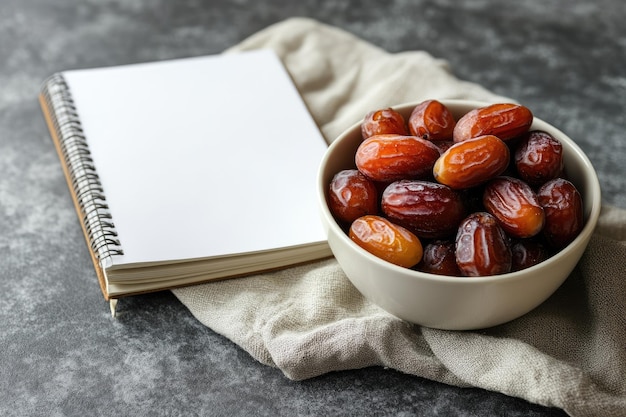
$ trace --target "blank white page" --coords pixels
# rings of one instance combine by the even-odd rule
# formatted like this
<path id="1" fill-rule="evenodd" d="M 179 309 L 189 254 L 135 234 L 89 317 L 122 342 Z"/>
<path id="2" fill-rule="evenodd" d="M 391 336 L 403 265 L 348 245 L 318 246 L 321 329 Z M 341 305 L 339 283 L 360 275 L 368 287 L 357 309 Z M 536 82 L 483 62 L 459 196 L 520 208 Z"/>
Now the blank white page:
<path id="1" fill-rule="evenodd" d="M 319 220 L 315 181 L 318 166 L 327 145 L 287 72 L 274 52 L 267 50 L 255 51 L 124 66 L 64 72 L 110 209 L 124 254 L 113 258 L 113 265 L 200 258 L 320 242 L 326 239 Z"/>

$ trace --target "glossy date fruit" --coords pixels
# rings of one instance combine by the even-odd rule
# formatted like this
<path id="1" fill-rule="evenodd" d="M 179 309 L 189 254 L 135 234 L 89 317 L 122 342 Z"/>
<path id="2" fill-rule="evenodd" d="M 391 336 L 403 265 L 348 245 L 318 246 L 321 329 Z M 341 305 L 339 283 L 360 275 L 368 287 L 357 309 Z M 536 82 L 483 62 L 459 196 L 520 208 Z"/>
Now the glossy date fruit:
<path id="1" fill-rule="evenodd" d="M 562 174 L 564 168 L 562 144 L 549 133 L 541 131 L 532 131 L 525 134 L 517 146 L 514 155 L 514 163 L 519 177 L 528 183 L 532 186 L 539 186 L 552 179 L 556 178 Z"/>
<path id="2" fill-rule="evenodd" d="M 472 138 L 485 135 L 493 135 L 499 137 L 502 141 L 507 141 L 520 135 L 528 131 L 533 121 L 533 114 L 527 107 L 512 103 L 496 103 L 469 111 L 457 121 L 453 133 L 453 138 L 455 142 L 460 142 Z"/>
<path id="3" fill-rule="evenodd" d="M 440 154 L 439 148 L 431 142 L 414 136 L 406 136 L 390 134 L 373 136 L 363 141 L 356 150 L 355 161 L 358 170 L 373 181 L 388 182 L 406 178 L 423 179 L 432 176 L 432 169 Z"/>
<path id="4" fill-rule="evenodd" d="M 536 194 L 528 184 L 519 179 L 506 176 L 500 176 L 490 181 L 486 186 L 483 193 L 483 207 L 497 219 L 503 229 L 511 236 L 521 238 L 528 238 L 536 235 L 542 230 L 545 220 L 544 211 L 539 202 Z"/>
<path id="5" fill-rule="evenodd" d="M 423 253 L 423 249 L 419 238 L 409 231 L 401 226 L 397 225 L 382 217 L 374 215 L 366 215 L 354 221 L 349 230 L 349 237 L 358 245 L 375 256 L 397 265 L 409 268 L 420 262 Z"/>
<path id="6" fill-rule="evenodd" d="M 479 185 L 503 173 L 510 163 L 510 154 L 509 147 L 497 137 L 492 135 L 485 135 L 456 143 L 444 152 L 436 161 L 433 168 L 433 175 L 438 182 L 449 186 L 454 189 L 465 189 Z"/>
<path id="7" fill-rule="evenodd" d="M 461 276 L 461 273 L 456 263 L 455 250 L 455 245 L 453 241 L 447 240 L 436 240 L 424 245 L 422 260 L 417 266 L 418 271 L 440 275 L 453 276 Z"/>
<path id="8" fill-rule="evenodd" d="M 494 216 L 486 212 L 477 212 L 471 214 L 461 222 L 456 238 L 456 262 L 463 275 L 472 277 L 504 274 L 511 271 L 512 263 L 512 254 L 508 237 L 498 223 Z"/>
<path id="9" fill-rule="evenodd" d="M 354 155 L 356 167 L 339 172 L 329 183 L 328 202 L 332 214 L 356 243 L 378 257 L 417 271 L 448 276 L 487 276 L 522 270 L 537 265 L 560 250 L 578 236 L 584 225 L 582 198 L 575 185 L 565 179 L 564 150 L 561 143 L 547 131 L 531 130 L 533 115 L 527 107 L 510 103 L 498 103 L 469 111 L 457 121 L 446 106 L 436 100 L 425 100 L 414 107 L 405 123 L 402 114 L 390 108 L 372 111 L 365 116 L 360 127 L 362 139 Z"/>
<path id="10" fill-rule="evenodd" d="M 338 172 L 332 179 L 329 187 L 328 200 L 329 207 L 332 213 L 337 219 L 346 223 L 350 223 L 358 218 L 367 214 L 376 214 L 378 211 L 378 191 L 376 185 L 356 169 L 349 169 Z"/>
<path id="11" fill-rule="evenodd" d="M 427 140 L 434 141 L 451 140 L 454 127 L 456 122 L 450 110 L 443 104 L 436 100 L 427 100 L 417 105 L 413 110 L 408 120 L 408 126 L 410 134 Z"/>
<path id="12" fill-rule="evenodd" d="M 544 244 L 538 241 L 529 239 L 521 239 L 512 244 L 511 250 L 512 252 L 512 271 L 517 271 L 525 269 L 538 264 L 542 262 L 548 258 L 549 253 Z"/>
<path id="13" fill-rule="evenodd" d="M 459 224 L 466 214 L 465 207 L 459 193 L 444 185 L 429 181 L 415 180 L 400 180 L 389 184 L 382 194 L 381 207 L 384 215 L 392 221 L 407 228 L 421 238 L 442 238 L 447 236 L 454 235 Z"/>
<path id="14" fill-rule="evenodd" d="M 387 108 L 369 112 L 364 118 L 361 124 L 361 131 L 363 139 L 366 139 L 372 136 L 382 134 L 390 134 L 409 135 L 409 132 L 403 116 L 395 110 L 391 108 Z"/>
<path id="15" fill-rule="evenodd" d="M 551 246 L 558 249 L 562 248 L 568 244 L 577 237 L 584 225 L 582 197 L 576 187 L 568 180 L 560 178 L 549 181 L 539 188 L 537 194 L 539 203 L 543 207 L 546 217 L 543 232 L 546 239 Z"/>

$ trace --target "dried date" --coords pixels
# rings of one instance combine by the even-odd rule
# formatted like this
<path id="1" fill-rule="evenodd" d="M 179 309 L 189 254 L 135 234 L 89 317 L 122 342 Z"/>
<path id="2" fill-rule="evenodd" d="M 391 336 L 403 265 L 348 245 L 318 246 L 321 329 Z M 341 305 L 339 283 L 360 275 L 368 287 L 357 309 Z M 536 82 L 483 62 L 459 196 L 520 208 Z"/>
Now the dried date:
<path id="1" fill-rule="evenodd" d="M 465 207 L 459 193 L 444 185 L 429 181 L 413 180 L 401 180 L 392 183 L 384 190 L 381 200 L 381 208 L 386 217 L 394 222 L 407 228 L 421 238 L 442 238 L 454 234 L 460 222 L 466 214 Z"/>
<path id="2" fill-rule="evenodd" d="M 431 142 L 414 136 L 407 136 L 387 134 L 373 136 L 363 141 L 356 150 L 355 161 L 357 168 L 366 176 L 374 181 L 387 182 L 408 178 L 424 179 L 432 176 L 432 170 L 435 162 L 440 156 L 439 148 Z"/>
<path id="3" fill-rule="evenodd" d="M 456 122 L 450 110 L 443 104 L 436 100 L 427 100 L 417 105 L 413 110 L 408 120 L 408 127 L 411 134 L 418 137 L 432 141 L 452 140 L 453 134 L 453 130 Z"/>
<path id="4" fill-rule="evenodd" d="M 473 187 L 483 183 L 503 173 L 510 163 L 510 154 L 509 147 L 497 137 L 492 135 L 486 135 L 466 140 L 455 144 L 445 151 L 436 161 L 433 168 L 433 175 L 438 182 L 449 186 L 455 189 L 464 189 Z"/>
<path id="5" fill-rule="evenodd" d="M 529 239 L 522 239 L 515 242 L 511 247 L 512 255 L 512 271 L 517 271 L 525 269 L 538 264 L 542 262 L 548 258 L 549 253 L 544 244 L 538 241 Z"/>
<path id="6" fill-rule="evenodd" d="M 558 177 L 562 174 L 564 168 L 562 144 L 555 138 L 547 132 L 539 131 L 532 131 L 525 135 L 518 144 L 514 154 L 514 164 L 519 177 L 531 185 L 536 187 L 541 185 L 548 181 Z"/>
<path id="7" fill-rule="evenodd" d="M 420 239 L 408 230 L 391 222 L 383 217 L 372 215 L 366 215 L 354 221 L 349 230 L 349 237 L 358 245 L 375 256 L 397 265 L 409 268 L 420 262 L 423 253 L 423 249 Z"/>
<path id="8" fill-rule="evenodd" d="M 332 178 L 329 188 L 329 207 L 334 216 L 339 220 L 348 223 L 350 223 L 358 218 L 367 214 L 376 214 L 378 211 L 378 191 L 376 185 L 356 169 L 347 169 L 339 172 Z"/>
<path id="9" fill-rule="evenodd" d="M 543 207 L 546 217 L 543 232 L 546 239 L 551 246 L 558 249 L 563 248 L 578 236 L 584 225 L 582 197 L 576 187 L 568 180 L 560 178 L 549 181 L 539 188 L 537 194 L 539 203 Z"/>
<path id="10" fill-rule="evenodd" d="M 469 215 L 460 225 L 456 238 L 456 262 L 463 276 L 485 276 L 503 274 L 511 271 L 512 263 L 512 256 L 509 239 L 494 217 L 486 212 L 477 212 Z"/>
<path id="11" fill-rule="evenodd" d="M 502 175 L 490 181 L 486 186 L 483 193 L 483 205 L 487 211 L 495 217 L 506 232 L 513 237 L 524 238 L 535 236 L 542 230 L 545 220 L 544 211 L 539 202 L 536 194 L 528 184 L 519 179 Z"/>
<path id="12" fill-rule="evenodd" d="M 474 109 L 468 112 L 457 121 L 453 133 L 453 138 L 455 142 L 460 142 L 472 138 L 485 135 L 493 135 L 499 137 L 502 141 L 507 141 L 520 135 L 528 131 L 533 121 L 533 115 L 529 108 L 524 106 L 512 103 L 498 103 Z"/>
<path id="13" fill-rule="evenodd" d="M 380 134 L 390 134 L 409 135 L 409 133 L 404 117 L 397 111 L 391 108 L 387 108 L 369 112 L 364 118 L 361 124 L 361 131 L 363 139 Z"/>
<path id="14" fill-rule="evenodd" d="M 436 240 L 424 245 L 423 252 L 422 261 L 417 265 L 417 269 L 423 272 L 440 275 L 455 276 L 460 276 L 461 274 L 456 262 L 455 249 L 455 245 L 453 241 L 445 240 Z"/>

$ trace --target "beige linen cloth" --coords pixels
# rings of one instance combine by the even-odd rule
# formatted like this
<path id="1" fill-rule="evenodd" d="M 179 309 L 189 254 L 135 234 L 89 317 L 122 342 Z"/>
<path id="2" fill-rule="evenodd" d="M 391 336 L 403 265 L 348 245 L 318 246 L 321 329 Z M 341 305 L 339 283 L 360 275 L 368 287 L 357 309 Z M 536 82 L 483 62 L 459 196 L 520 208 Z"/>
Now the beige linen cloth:
<path id="1" fill-rule="evenodd" d="M 363 298 L 347 279 L 334 259 L 275 272 L 174 290 L 174 294 L 202 323 L 231 340 L 263 364 L 278 367 L 289 379 L 300 380 L 335 371 L 373 366 L 382 366 L 448 384 L 464 387 L 478 387 L 525 399 L 534 403 L 562 408 L 572 416 L 626 416 L 626 211 L 604 207 L 598 228 L 580 264 L 560 289 L 546 302 L 530 313 L 509 323 L 482 331 L 442 331 L 412 325 L 392 316 Z M 479 86 L 454 78 L 446 62 L 419 51 L 391 54 L 338 29 L 305 18 L 294 18 L 276 24 L 250 37 L 227 52 L 264 48 L 273 48 L 283 60 L 326 138 L 330 141 L 372 109 L 403 102 L 434 98 L 461 98 L 495 101 L 504 100 Z"/>

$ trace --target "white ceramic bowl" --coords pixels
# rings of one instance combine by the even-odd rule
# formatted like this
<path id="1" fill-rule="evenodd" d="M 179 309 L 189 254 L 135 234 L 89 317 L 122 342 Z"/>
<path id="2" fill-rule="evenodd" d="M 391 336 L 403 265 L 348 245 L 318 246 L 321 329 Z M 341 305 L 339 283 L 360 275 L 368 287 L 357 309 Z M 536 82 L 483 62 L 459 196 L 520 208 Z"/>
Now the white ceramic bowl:
<path id="1" fill-rule="evenodd" d="M 327 233 L 329 245 L 335 257 L 349 279 L 365 297 L 393 315 L 410 322 L 429 327 L 453 330 L 466 330 L 490 327 L 518 318 L 541 304 L 560 286 L 573 270 L 585 250 L 597 222 L 601 204 L 601 194 L 598 179 L 594 169 L 587 157 L 571 139 L 558 129 L 536 117 L 531 128 L 548 132 L 562 142 L 568 178 L 576 185 L 583 198 L 585 225 L 579 236 L 565 248 L 544 262 L 521 271 L 495 276 L 467 278 L 443 276 L 425 273 L 397 266 L 380 259 L 359 247 L 349 238 L 332 216 L 327 203 L 328 185 L 334 174 L 343 169 L 354 168 L 354 157 L 356 149 L 361 141 L 360 123 L 356 123 L 337 138 L 331 145 L 321 163 L 318 175 L 318 190 L 322 221 Z M 453 113 L 457 119 L 469 110 L 489 104 L 481 102 L 453 100 L 441 100 Z M 409 103 L 393 107 L 407 118 L 417 103 Z"/>

